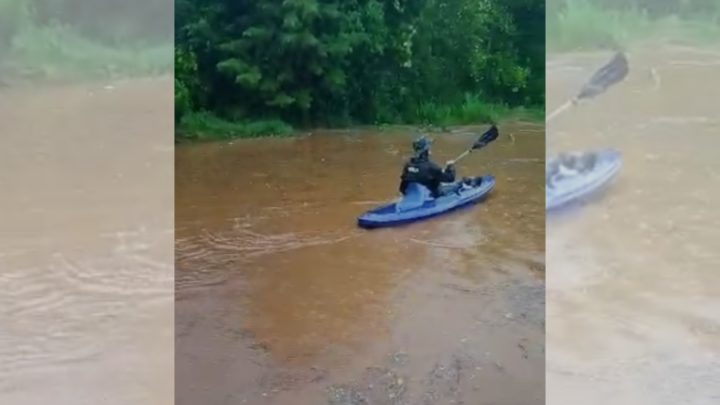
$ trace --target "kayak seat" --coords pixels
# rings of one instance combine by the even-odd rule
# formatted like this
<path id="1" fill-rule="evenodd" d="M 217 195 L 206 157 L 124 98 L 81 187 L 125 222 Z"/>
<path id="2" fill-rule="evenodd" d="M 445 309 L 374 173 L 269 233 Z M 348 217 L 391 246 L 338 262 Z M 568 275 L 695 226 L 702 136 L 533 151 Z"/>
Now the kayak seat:
<path id="1" fill-rule="evenodd" d="M 431 191 L 426 187 L 417 183 L 410 183 L 407 187 L 404 196 L 395 204 L 396 212 L 401 212 L 415 209 L 422 206 L 427 200 L 431 199 Z"/>
<path id="2" fill-rule="evenodd" d="M 480 186 L 482 183 L 483 179 L 482 175 L 477 177 L 463 177 L 462 182 L 466 186 L 471 188 Z"/>
<path id="3" fill-rule="evenodd" d="M 440 187 L 440 195 L 447 195 L 453 193 L 460 194 L 460 193 L 463 189 L 463 183 L 461 182 L 457 182 L 453 183 L 449 183 L 443 184 Z"/>
<path id="4" fill-rule="evenodd" d="M 597 158 L 595 154 L 589 153 L 562 153 L 557 157 L 550 161 L 546 171 L 546 185 L 550 188 L 554 188 L 556 184 L 563 179 L 587 173 L 593 170 L 597 163 Z"/>

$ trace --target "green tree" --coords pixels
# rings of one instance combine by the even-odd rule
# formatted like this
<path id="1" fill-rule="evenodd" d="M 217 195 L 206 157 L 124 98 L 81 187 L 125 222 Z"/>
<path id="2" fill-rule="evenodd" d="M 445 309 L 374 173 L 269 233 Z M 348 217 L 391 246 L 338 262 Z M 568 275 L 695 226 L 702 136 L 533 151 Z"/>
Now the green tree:
<path id="1" fill-rule="evenodd" d="M 260 2 L 245 0 L 180 0 L 176 5 L 176 70 L 179 111 L 209 111 L 229 119 L 249 121 L 276 117 L 298 125 L 334 125 L 352 123 L 409 122 L 417 120 L 417 110 L 427 103 L 450 106 L 462 104 L 469 95 L 490 102 L 518 105 L 543 102 L 544 82 L 544 2 L 537 0 L 517 0 L 509 2 L 499 0 L 273 0 Z"/>

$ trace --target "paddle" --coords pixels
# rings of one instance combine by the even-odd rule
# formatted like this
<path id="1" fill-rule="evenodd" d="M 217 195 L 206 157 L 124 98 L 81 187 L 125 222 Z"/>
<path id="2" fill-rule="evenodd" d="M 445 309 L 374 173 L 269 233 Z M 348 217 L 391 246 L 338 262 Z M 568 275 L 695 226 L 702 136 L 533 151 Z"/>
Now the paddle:
<path id="1" fill-rule="evenodd" d="M 475 150 L 481 149 L 491 142 L 498 138 L 499 133 L 497 127 L 493 124 L 489 129 L 478 138 L 469 149 L 464 152 L 455 159 L 451 161 L 453 165 L 462 159 Z"/>
<path id="2" fill-rule="evenodd" d="M 582 101 L 591 99 L 605 92 L 609 87 L 622 81 L 627 75 L 629 71 L 628 61 L 624 54 L 619 51 L 615 55 L 608 63 L 599 69 L 581 89 L 577 96 L 576 96 L 561 106 L 546 117 L 546 124 L 571 107 L 576 105 Z"/>

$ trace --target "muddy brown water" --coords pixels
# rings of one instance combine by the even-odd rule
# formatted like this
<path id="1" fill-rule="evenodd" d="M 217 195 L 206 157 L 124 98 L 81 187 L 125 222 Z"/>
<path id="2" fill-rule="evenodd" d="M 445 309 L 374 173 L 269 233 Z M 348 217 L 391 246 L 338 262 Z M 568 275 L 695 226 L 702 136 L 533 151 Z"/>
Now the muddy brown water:
<path id="1" fill-rule="evenodd" d="M 544 397 L 544 141 L 542 125 L 501 125 L 501 132 L 514 134 L 515 144 L 505 137 L 459 164 L 460 175 L 495 174 L 498 183 L 490 198 L 482 204 L 425 222 L 392 229 L 365 231 L 355 227 L 356 216 L 373 206 L 396 197 L 399 173 L 412 137 L 407 130 L 318 132 L 304 137 L 179 146 L 176 151 L 176 392 L 177 404 L 438 404 L 461 403 L 488 404 L 538 404 Z M 458 129 L 454 134 L 436 135 L 434 156 L 440 163 L 462 152 L 474 138 Z"/>
<path id="2" fill-rule="evenodd" d="M 80 405 L 111 404 L 168 405 L 173 403 L 173 186 L 172 79 L 163 78 L 120 82 L 30 88 L 0 87 L 0 188 L 4 191 L 0 203 L 0 397 L 1 404 L 45 405 Z"/>
<path id="3" fill-rule="evenodd" d="M 720 88 L 720 50 L 662 45 L 630 49 L 630 77 L 594 101 L 567 113 L 549 125 L 548 138 L 551 152 L 614 147 L 623 154 L 623 167 L 616 181 L 606 192 L 561 215 L 548 215 L 547 228 L 548 269 L 547 384 L 549 404 L 715 404 L 720 403 L 720 258 L 717 248 L 720 237 L 720 217 L 716 212 L 720 197 L 720 113 L 716 104 Z M 548 111 L 573 94 L 593 70 L 610 58 L 610 54 L 558 55 L 548 59 Z"/>

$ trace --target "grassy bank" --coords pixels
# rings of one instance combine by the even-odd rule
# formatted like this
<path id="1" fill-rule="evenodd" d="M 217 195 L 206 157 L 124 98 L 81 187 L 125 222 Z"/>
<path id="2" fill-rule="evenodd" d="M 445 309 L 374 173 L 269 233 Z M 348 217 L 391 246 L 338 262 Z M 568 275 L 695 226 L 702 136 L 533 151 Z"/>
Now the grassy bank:
<path id="1" fill-rule="evenodd" d="M 707 14 L 680 17 L 675 15 L 659 16 L 650 16 L 645 10 L 635 7 L 631 7 L 621 10 L 607 8 L 595 1 L 589 0 L 567 0 L 563 8 L 547 18 L 547 49 L 551 51 L 562 51 L 585 50 L 620 46 L 625 47 L 646 41 L 675 41 L 699 44 L 720 43 L 720 15 Z"/>
<path id="2" fill-rule="evenodd" d="M 225 140 L 240 138 L 248 138 L 278 136 L 288 136 L 294 133 L 293 128 L 289 125 L 282 121 L 276 120 L 262 120 L 232 121 L 221 118 L 209 112 L 186 113 L 176 125 L 176 140 L 183 142 Z"/>
<path id="3" fill-rule="evenodd" d="M 505 105 L 483 103 L 469 97 L 463 104 L 456 106 L 439 106 L 429 103 L 421 104 L 418 108 L 415 116 L 408 120 L 401 122 L 377 122 L 377 126 L 398 124 L 441 128 L 458 125 L 517 120 L 535 122 L 543 122 L 545 112 L 543 107 L 519 108 L 512 108 Z M 291 136 L 297 133 L 293 127 L 281 120 L 257 120 L 233 121 L 221 118 L 211 113 L 205 112 L 185 114 L 176 125 L 176 141 L 181 142 L 216 141 L 243 138 L 249 138 L 283 136 Z"/>
<path id="4" fill-rule="evenodd" d="M 533 121 L 540 121 L 544 119 L 544 107 L 511 107 L 507 105 L 494 103 L 487 103 L 474 96 L 466 96 L 463 103 L 453 106 L 446 106 L 429 103 L 421 103 L 417 109 L 416 115 L 408 120 L 405 124 L 419 124 L 437 126 L 465 125 L 482 122 L 495 122 L 514 119 Z"/>

